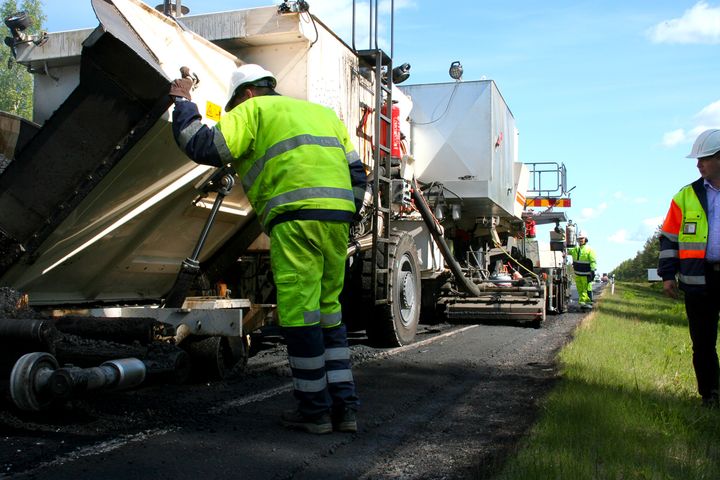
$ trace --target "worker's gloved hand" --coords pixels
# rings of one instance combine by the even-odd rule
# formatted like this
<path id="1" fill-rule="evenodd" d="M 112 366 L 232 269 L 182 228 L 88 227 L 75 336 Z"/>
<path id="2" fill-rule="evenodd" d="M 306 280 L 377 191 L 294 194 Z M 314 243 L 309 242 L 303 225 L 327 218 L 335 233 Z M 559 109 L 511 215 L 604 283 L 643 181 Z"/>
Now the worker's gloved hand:
<path id="1" fill-rule="evenodd" d="M 190 93 L 194 83 L 192 79 L 188 77 L 185 78 L 177 79 L 171 83 L 170 88 L 169 95 L 175 99 L 178 98 L 184 98 L 188 100 L 192 100 L 191 93 Z"/>
<path id="2" fill-rule="evenodd" d="M 590 277 L 588 278 L 593 279 L 594 279 L 596 274 L 597 273 L 593 270 L 591 270 L 590 273 Z"/>
<path id="3" fill-rule="evenodd" d="M 189 67 L 183 65 L 180 69 L 181 78 L 175 80 L 171 83 L 169 95 L 174 98 L 184 98 L 191 101 L 191 91 L 198 82 L 197 76 L 191 74 Z"/>

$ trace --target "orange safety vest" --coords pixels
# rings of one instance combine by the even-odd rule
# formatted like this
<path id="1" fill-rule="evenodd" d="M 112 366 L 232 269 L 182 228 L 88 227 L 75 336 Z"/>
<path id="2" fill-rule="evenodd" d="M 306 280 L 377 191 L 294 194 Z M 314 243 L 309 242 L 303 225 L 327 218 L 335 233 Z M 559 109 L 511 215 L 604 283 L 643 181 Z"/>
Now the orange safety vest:
<path id="1" fill-rule="evenodd" d="M 704 291 L 705 285 L 705 258 L 709 227 L 707 217 L 707 195 L 702 178 L 682 188 L 673 198 L 668 212 L 661 228 L 658 273 L 664 280 L 674 279 L 677 274 L 681 289 L 685 291 Z"/>

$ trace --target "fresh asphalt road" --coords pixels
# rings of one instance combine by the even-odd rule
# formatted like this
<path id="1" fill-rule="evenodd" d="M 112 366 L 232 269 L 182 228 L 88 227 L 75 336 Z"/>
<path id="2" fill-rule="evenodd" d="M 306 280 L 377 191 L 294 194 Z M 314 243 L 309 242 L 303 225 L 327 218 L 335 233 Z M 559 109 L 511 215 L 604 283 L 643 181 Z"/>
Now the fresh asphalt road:
<path id="1" fill-rule="evenodd" d="M 279 413 L 294 406 L 288 371 L 281 347 L 257 360 L 251 358 L 247 376 L 239 382 L 176 386 L 158 386 L 131 392 L 104 395 L 71 405 L 62 411 L 36 418 L 5 411 L 0 418 L 0 456 L 5 477 L 69 479 L 86 478 L 122 479 L 135 478 L 173 479 L 220 478 L 270 479 L 351 478 L 483 478 L 501 465 L 503 458 L 534 420 L 538 402 L 556 379 L 555 356 L 583 316 L 577 312 L 551 317 L 538 329 L 515 325 L 446 325 L 424 329 L 417 344 L 396 349 L 372 349 L 363 345 L 361 338 L 353 339 L 353 370 L 362 403 L 357 434 L 336 433 L 320 436 L 284 429 L 279 423 Z"/>

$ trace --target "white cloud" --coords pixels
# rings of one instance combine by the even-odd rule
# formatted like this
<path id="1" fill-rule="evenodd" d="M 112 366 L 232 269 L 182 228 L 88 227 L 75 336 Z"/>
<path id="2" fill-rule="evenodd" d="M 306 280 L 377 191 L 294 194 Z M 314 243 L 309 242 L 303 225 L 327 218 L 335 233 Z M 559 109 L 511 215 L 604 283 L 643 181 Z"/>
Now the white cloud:
<path id="1" fill-rule="evenodd" d="M 586 207 L 581 210 L 581 220 L 586 220 L 592 218 L 596 216 L 595 209 L 594 209 L 590 207 Z"/>
<path id="2" fill-rule="evenodd" d="M 654 233 L 658 226 L 662 223 L 663 219 L 662 217 L 652 217 L 641 220 L 632 231 L 624 228 L 616 231 L 607 238 L 609 242 L 617 244 L 645 243 Z"/>
<path id="3" fill-rule="evenodd" d="M 611 194 L 613 200 L 619 202 L 624 205 L 628 202 L 632 202 L 636 204 L 643 204 L 649 201 L 646 197 L 632 197 L 628 196 L 625 192 L 620 191 L 616 191 Z M 605 203 L 603 208 L 607 208 L 608 205 Z"/>
<path id="4" fill-rule="evenodd" d="M 608 204 L 605 202 L 601 202 L 596 208 L 590 207 L 586 207 L 581 209 L 580 214 L 580 221 L 586 221 L 595 218 L 599 216 L 608 208 Z"/>
<path id="5" fill-rule="evenodd" d="M 669 148 L 673 147 L 677 145 L 686 141 L 687 137 L 686 133 L 684 129 L 678 129 L 670 132 L 666 132 L 663 136 L 662 145 Z"/>
<path id="6" fill-rule="evenodd" d="M 656 43 L 687 44 L 720 44 L 720 7 L 711 7 L 704 0 L 697 3 L 690 9 L 684 12 L 683 16 L 662 22 L 649 29 L 647 33 L 651 40 Z"/>
<path id="7" fill-rule="evenodd" d="M 610 236 L 608 239 L 610 242 L 615 243 L 623 244 L 628 242 L 627 237 L 627 231 L 624 229 L 620 229 Z"/>
<path id="8" fill-rule="evenodd" d="M 645 219 L 641 222 L 645 225 L 649 227 L 652 227 L 653 230 L 660 225 L 661 225 L 664 220 L 664 217 L 653 217 Z"/>
<path id="9" fill-rule="evenodd" d="M 662 144 L 664 147 L 671 148 L 681 144 L 692 143 L 700 133 L 710 128 L 720 128 L 720 99 L 704 107 L 697 113 L 693 117 L 695 121 L 695 126 L 688 130 L 682 128 L 667 132 L 663 136 Z"/>
<path id="10" fill-rule="evenodd" d="M 644 243 L 652 236 L 658 224 L 649 225 L 645 223 L 654 219 L 647 219 L 632 232 L 631 232 L 626 229 L 620 229 L 608 237 L 608 242 L 619 244 Z"/>
<path id="11" fill-rule="evenodd" d="M 695 117 L 700 124 L 705 125 L 709 125 L 716 126 L 720 125 L 720 99 L 703 108 L 700 112 L 695 115 Z"/>
<path id="12" fill-rule="evenodd" d="M 688 133 L 688 137 L 689 135 L 691 141 L 694 141 L 697 136 L 704 131 L 710 128 L 716 128 L 720 126 L 720 125 L 698 125 L 690 130 Z"/>

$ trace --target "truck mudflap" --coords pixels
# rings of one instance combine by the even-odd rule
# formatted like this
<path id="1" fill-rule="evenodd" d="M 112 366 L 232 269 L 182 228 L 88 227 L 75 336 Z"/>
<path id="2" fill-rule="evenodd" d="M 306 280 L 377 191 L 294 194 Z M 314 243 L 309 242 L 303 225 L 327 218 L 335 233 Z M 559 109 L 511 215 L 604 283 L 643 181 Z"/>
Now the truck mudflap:
<path id="1" fill-rule="evenodd" d="M 83 42 L 78 85 L 13 159 L 0 176 L 0 282 L 29 293 L 32 305 L 69 304 L 139 300 L 146 302 L 162 298 L 172 285 L 182 260 L 191 253 L 213 200 L 213 193 L 205 195 L 195 188 L 212 168 L 195 164 L 176 146 L 171 133 L 169 82 L 179 76 L 179 68 L 186 65 L 201 79 L 192 94 L 209 126 L 220 117 L 230 75 L 240 60 L 138 0 L 91 0 L 101 25 Z M 225 203 L 228 213 L 223 212 L 213 228 L 199 261 L 207 260 L 255 218 L 242 188 L 236 188 Z"/>

